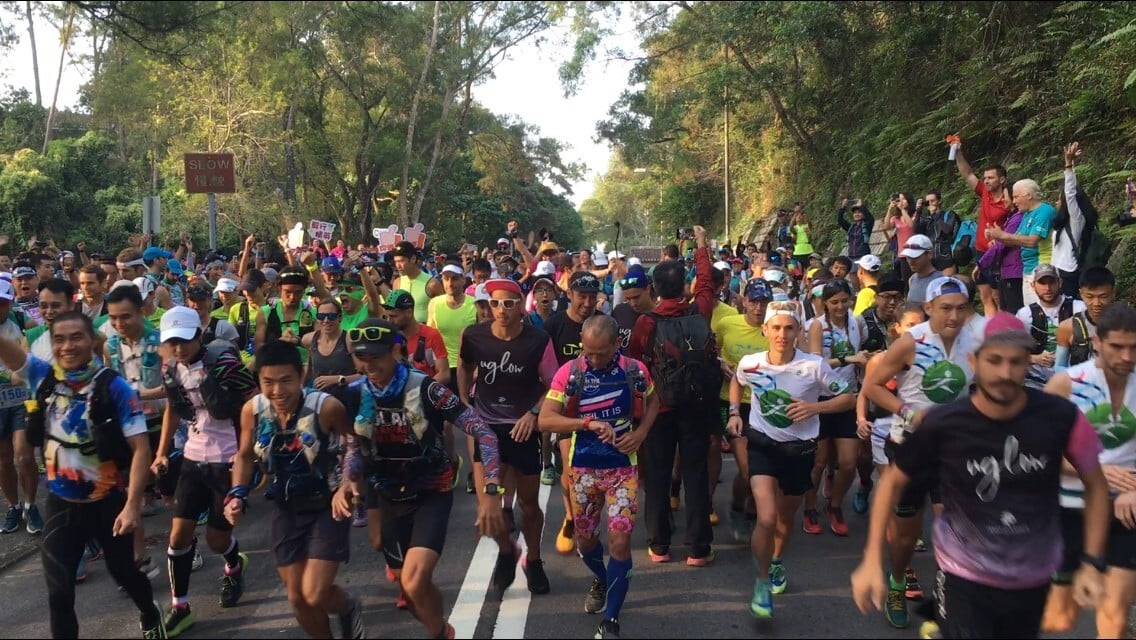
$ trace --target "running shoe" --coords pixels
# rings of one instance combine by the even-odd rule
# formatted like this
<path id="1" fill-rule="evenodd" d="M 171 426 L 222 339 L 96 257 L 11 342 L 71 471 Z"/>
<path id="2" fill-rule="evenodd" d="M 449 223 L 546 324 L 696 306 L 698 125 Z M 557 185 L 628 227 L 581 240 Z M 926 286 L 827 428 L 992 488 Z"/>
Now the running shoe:
<path id="1" fill-rule="evenodd" d="M 145 619 L 147 614 L 142 614 L 140 621 L 140 627 L 144 639 L 149 640 L 162 640 L 168 638 L 167 632 L 163 622 L 163 614 L 160 605 L 156 601 L 152 602 L 157 612 L 151 624 L 153 626 L 148 626 Z"/>
<path id="2" fill-rule="evenodd" d="M 593 578 L 593 582 L 586 595 L 584 605 L 584 611 L 588 614 L 597 614 L 603 612 L 606 607 L 606 583 L 597 578 Z"/>
<path id="3" fill-rule="evenodd" d="M 238 553 L 240 564 L 240 569 L 233 574 L 225 573 L 220 580 L 221 584 L 220 606 L 224 608 L 232 607 L 236 605 L 243 594 L 243 578 L 249 562 L 249 557 L 243 552 Z"/>
<path id="4" fill-rule="evenodd" d="M 715 553 L 711 550 L 706 555 L 698 557 L 691 556 L 687 558 L 686 565 L 692 567 L 697 567 L 699 568 L 707 566 L 715 560 Z"/>
<path id="5" fill-rule="evenodd" d="M 356 528 L 366 527 L 368 525 L 366 505 L 362 500 L 354 504 L 352 526 Z"/>
<path id="6" fill-rule="evenodd" d="M 550 593 L 550 584 L 546 573 L 543 566 L 543 561 L 539 559 L 533 560 L 529 560 L 526 555 L 521 561 L 521 567 L 526 576 L 528 584 L 528 588 L 531 593 L 539 595 Z"/>
<path id="7" fill-rule="evenodd" d="M 0 533 L 12 533 L 19 529 L 23 519 L 23 511 L 21 507 L 15 506 L 10 506 L 8 510 L 2 526 L 0 529 Z"/>
<path id="8" fill-rule="evenodd" d="M 783 594 L 787 588 L 787 571 L 782 561 L 771 562 L 769 571 L 770 577 L 769 581 L 772 594 L 777 595 Z"/>
<path id="9" fill-rule="evenodd" d="M 861 487 L 854 496 L 853 507 L 854 512 L 859 515 L 864 515 L 868 512 L 869 506 L 870 487 Z"/>
<path id="10" fill-rule="evenodd" d="M 388 565 L 386 568 L 386 578 L 388 582 L 393 583 L 397 581 L 399 577 L 395 573 L 393 569 Z"/>
<path id="11" fill-rule="evenodd" d="M 905 580 L 906 584 L 905 591 L 905 595 L 906 599 L 915 601 L 922 600 L 923 596 L 923 591 L 916 575 L 912 568 L 908 568 L 905 572 Z"/>
<path id="12" fill-rule="evenodd" d="M 830 506 L 827 511 L 828 518 L 830 523 L 830 528 L 835 535 L 843 537 L 847 536 L 849 531 L 848 527 L 842 512 L 842 508 Z"/>
<path id="13" fill-rule="evenodd" d="M 551 466 L 546 466 L 542 471 L 540 478 L 541 485 L 550 486 L 554 484 L 556 477 L 555 469 Z"/>
<path id="14" fill-rule="evenodd" d="M 671 557 L 669 553 L 669 547 L 657 547 L 662 551 L 656 552 L 656 548 L 648 546 L 648 550 L 649 558 L 652 563 L 667 563 L 671 561 Z"/>
<path id="15" fill-rule="evenodd" d="M 515 580 L 516 574 L 516 566 L 520 559 L 521 552 L 518 546 L 514 544 L 510 554 L 500 553 L 499 551 L 491 580 L 491 584 L 501 595 L 512 585 Z"/>
<path id="16" fill-rule="evenodd" d="M 172 606 L 166 613 L 163 623 L 168 638 L 173 638 L 192 627 L 195 623 L 195 617 L 188 604 L 183 606 Z"/>
<path id="17" fill-rule="evenodd" d="M 400 610 L 406 610 L 410 608 L 410 603 L 408 598 L 404 590 L 400 587 L 399 594 L 396 600 L 396 608 Z"/>
<path id="18" fill-rule="evenodd" d="M 748 541 L 750 538 L 747 525 L 743 511 L 736 511 L 731 509 L 729 515 L 729 524 L 734 541 L 739 543 Z"/>
<path id="19" fill-rule="evenodd" d="M 909 623 L 909 619 L 904 587 L 895 588 L 897 586 L 893 583 L 889 585 L 884 614 L 887 620 L 890 625 L 895 628 L 900 629 L 906 628 Z"/>
<path id="20" fill-rule="evenodd" d="M 927 550 L 926 544 L 922 538 L 918 538 L 916 542 L 914 549 L 915 552 L 926 552 Z"/>
<path id="21" fill-rule="evenodd" d="M 593 636 L 595 640 L 618 639 L 620 636 L 620 630 L 618 621 L 614 619 L 606 619 L 601 622 Z"/>
<path id="22" fill-rule="evenodd" d="M 191 572 L 199 571 L 204 565 L 204 558 L 200 552 L 195 549 L 193 561 L 191 567 Z"/>
<path id="23" fill-rule="evenodd" d="M 356 640 L 364 638 L 366 633 L 363 620 L 361 604 L 358 599 L 350 596 L 348 610 L 338 616 L 341 630 L 341 638 Z"/>
<path id="24" fill-rule="evenodd" d="M 25 518 L 26 520 L 26 529 L 29 534 L 38 535 L 44 529 L 44 522 L 36 505 L 32 504 L 26 508 Z"/>
<path id="25" fill-rule="evenodd" d="M 819 517 L 817 511 L 814 509 L 806 509 L 803 514 L 803 531 L 808 534 L 814 535 L 818 535 L 822 533 L 823 529 L 819 521 Z"/>
<path id="26" fill-rule="evenodd" d="M 715 509 L 711 508 L 709 516 L 709 521 L 711 526 L 717 526 L 721 520 L 717 514 Z"/>
<path id="27" fill-rule="evenodd" d="M 928 640 L 937 639 L 942 637 L 940 628 L 938 623 L 934 621 L 929 620 L 922 623 L 919 630 L 919 638 L 921 639 Z"/>
<path id="28" fill-rule="evenodd" d="M 772 618 L 773 612 L 773 602 L 771 588 L 769 581 L 758 578 L 755 582 L 750 604 L 750 611 L 752 616 L 759 619 L 767 619 Z"/>
<path id="29" fill-rule="evenodd" d="M 575 533 L 574 522 L 572 518 L 568 518 L 563 521 L 562 526 L 556 538 L 556 548 L 557 552 L 563 555 L 571 554 L 575 549 L 575 542 L 574 537 Z"/>

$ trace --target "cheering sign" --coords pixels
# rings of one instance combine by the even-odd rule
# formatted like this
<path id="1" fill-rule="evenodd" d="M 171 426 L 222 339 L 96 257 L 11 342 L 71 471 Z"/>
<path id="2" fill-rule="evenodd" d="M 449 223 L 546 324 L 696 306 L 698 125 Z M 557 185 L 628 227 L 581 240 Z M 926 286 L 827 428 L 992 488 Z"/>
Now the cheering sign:
<path id="1" fill-rule="evenodd" d="M 334 234 L 336 224 L 328 222 L 315 220 L 310 220 L 309 234 L 313 239 L 326 241 L 330 241 Z"/>
<path id="2" fill-rule="evenodd" d="M 378 241 L 378 250 L 382 253 L 393 250 L 398 243 L 404 240 L 409 242 L 416 248 L 421 250 L 426 246 L 427 235 L 421 222 L 410 227 L 406 227 L 400 234 L 397 225 L 391 225 L 386 228 L 374 228 L 372 232 L 373 237 Z"/>

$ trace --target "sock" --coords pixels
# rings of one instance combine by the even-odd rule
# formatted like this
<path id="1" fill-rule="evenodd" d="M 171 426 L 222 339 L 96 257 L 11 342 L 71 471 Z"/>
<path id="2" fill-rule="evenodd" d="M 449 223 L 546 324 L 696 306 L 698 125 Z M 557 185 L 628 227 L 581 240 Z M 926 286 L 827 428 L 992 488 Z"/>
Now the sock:
<path id="1" fill-rule="evenodd" d="M 889 573 L 889 586 L 891 590 L 897 590 L 901 591 L 906 589 L 906 581 L 905 577 L 900 579 L 901 580 L 897 582 Z"/>
<path id="2" fill-rule="evenodd" d="M 773 557 L 775 558 L 771 558 L 770 564 L 773 565 L 778 565 L 782 564 L 782 560 L 781 558 Z"/>
<path id="3" fill-rule="evenodd" d="M 597 542 L 596 546 L 590 551 L 586 553 L 577 551 L 579 555 L 586 565 L 601 582 L 608 583 L 608 574 L 603 561 L 604 555 L 604 549 L 602 543 Z"/>
<path id="4" fill-rule="evenodd" d="M 171 601 L 174 606 L 188 606 L 188 600 L 187 596 L 193 559 L 197 542 L 195 538 L 189 547 L 182 549 L 169 548 L 167 552 L 171 591 Z"/>
<path id="5" fill-rule="evenodd" d="M 234 575 L 240 573 L 241 569 L 241 563 L 239 555 L 239 544 L 234 535 L 230 540 L 230 545 L 227 551 L 222 554 L 226 563 L 225 571 L 226 575 Z"/>
<path id="6" fill-rule="evenodd" d="M 29 510 L 33 505 L 34 507 L 33 503 L 27 502 L 25 502 L 24 505 L 23 509 L 25 510 Z"/>
<path id="7" fill-rule="evenodd" d="M 631 558 L 621 561 L 610 557 L 607 569 L 607 601 L 605 615 L 605 619 L 617 620 L 626 597 L 632 573 L 632 562 Z"/>

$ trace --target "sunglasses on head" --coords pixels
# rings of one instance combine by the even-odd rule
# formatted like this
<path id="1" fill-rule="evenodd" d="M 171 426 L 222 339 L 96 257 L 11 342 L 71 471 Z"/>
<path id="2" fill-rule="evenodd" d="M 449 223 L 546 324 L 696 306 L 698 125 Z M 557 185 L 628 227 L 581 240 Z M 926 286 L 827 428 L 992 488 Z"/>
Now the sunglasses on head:
<path id="1" fill-rule="evenodd" d="M 337 312 L 329 312 L 325 313 L 321 312 L 316 312 L 316 319 L 319 321 L 325 321 L 330 322 L 338 320 L 341 315 Z"/>
<path id="2" fill-rule="evenodd" d="M 497 308 L 502 307 L 508 310 L 514 309 L 521 301 L 517 299 L 490 299 L 488 302 L 491 308 Z"/>
<path id="3" fill-rule="evenodd" d="M 385 327 L 366 327 L 362 328 L 353 328 L 348 331 L 348 336 L 351 341 L 378 341 L 382 340 L 384 336 L 392 332 L 392 330 Z"/>

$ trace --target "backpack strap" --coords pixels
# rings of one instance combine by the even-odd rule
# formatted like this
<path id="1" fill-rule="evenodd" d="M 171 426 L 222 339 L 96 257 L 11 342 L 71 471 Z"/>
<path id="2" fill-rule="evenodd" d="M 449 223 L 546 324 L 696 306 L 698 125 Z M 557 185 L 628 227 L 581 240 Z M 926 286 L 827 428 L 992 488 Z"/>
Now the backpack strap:
<path id="1" fill-rule="evenodd" d="M 120 422 L 110 389 L 110 385 L 119 375 L 117 371 L 104 366 L 95 376 L 88 397 L 89 414 L 93 424 L 101 424 L 109 421 L 121 428 Z M 125 473 L 129 469 L 121 469 Z"/>
<path id="2" fill-rule="evenodd" d="M 1073 331 L 1071 345 L 1082 347 L 1086 345 L 1091 345 L 1091 341 L 1089 338 L 1089 332 L 1083 314 L 1079 314 L 1072 316 L 1073 324 L 1072 329 Z"/>
<path id="3" fill-rule="evenodd" d="M 1059 317 L 1058 322 L 1061 322 L 1073 316 L 1073 299 L 1066 296 L 1059 310 Z"/>
<path id="4" fill-rule="evenodd" d="M 1048 319 L 1041 307 L 1038 303 L 1030 303 L 1029 307 L 1031 318 L 1030 332 L 1036 342 L 1036 346 L 1032 353 L 1037 354 L 1044 350 L 1048 337 Z"/>
<path id="5" fill-rule="evenodd" d="M 415 362 L 426 362 L 426 342 L 421 330 L 417 336 L 416 347 L 412 357 Z"/>

